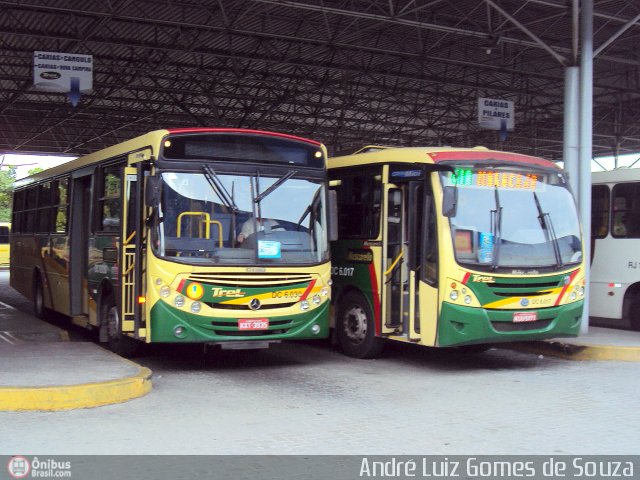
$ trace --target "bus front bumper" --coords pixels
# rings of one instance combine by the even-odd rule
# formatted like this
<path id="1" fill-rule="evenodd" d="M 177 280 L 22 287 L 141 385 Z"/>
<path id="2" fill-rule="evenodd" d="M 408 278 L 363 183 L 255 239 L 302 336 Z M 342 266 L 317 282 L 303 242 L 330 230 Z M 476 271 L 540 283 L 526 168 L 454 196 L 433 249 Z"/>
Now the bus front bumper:
<path id="1" fill-rule="evenodd" d="M 318 339 L 327 338 L 329 334 L 329 301 L 325 301 L 322 305 L 305 312 L 286 315 L 271 315 L 265 311 L 262 318 L 253 318 L 256 312 L 251 312 L 251 316 L 243 317 L 241 313 L 236 317 L 221 317 L 202 315 L 197 315 L 180 310 L 161 301 L 156 303 L 150 311 L 151 331 L 151 342 L 181 342 L 186 343 L 227 342 L 240 342 L 274 340 L 287 340 Z M 244 318 L 254 320 L 268 320 L 269 324 L 268 329 L 262 330 L 239 330 L 239 320 Z"/>
<path id="2" fill-rule="evenodd" d="M 579 333 L 584 301 L 580 301 L 555 307 L 550 307 L 536 310 L 537 320 L 532 322 L 513 322 L 514 314 L 519 310 L 491 310 L 467 307 L 447 303 L 443 304 L 438 326 L 437 345 L 446 347 L 476 344 L 534 340 L 540 340 L 561 337 L 576 337 Z"/>

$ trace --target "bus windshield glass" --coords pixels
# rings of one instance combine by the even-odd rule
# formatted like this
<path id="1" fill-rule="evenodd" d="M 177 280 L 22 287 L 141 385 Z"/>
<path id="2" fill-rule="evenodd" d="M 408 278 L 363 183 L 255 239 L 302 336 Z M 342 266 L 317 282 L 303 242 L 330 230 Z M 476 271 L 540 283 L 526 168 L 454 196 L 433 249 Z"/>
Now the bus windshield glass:
<path id="1" fill-rule="evenodd" d="M 325 201 L 326 192 L 322 182 L 301 178 L 289 171 L 277 176 L 218 174 L 208 167 L 201 172 L 162 172 L 161 197 L 154 216 L 153 242 L 154 250 L 158 256 L 182 263 L 210 265 L 264 265 L 317 264 L 327 260 L 328 254 Z"/>
<path id="2" fill-rule="evenodd" d="M 455 208 L 450 210 L 449 220 L 456 258 L 459 264 L 486 271 L 507 270 L 557 270 L 570 265 L 574 266 L 582 261 L 581 233 L 575 202 L 562 173 L 548 171 L 488 166 L 454 167 L 455 172 L 444 172 L 440 174 L 443 186 L 454 194 L 448 198 L 455 198 Z"/>

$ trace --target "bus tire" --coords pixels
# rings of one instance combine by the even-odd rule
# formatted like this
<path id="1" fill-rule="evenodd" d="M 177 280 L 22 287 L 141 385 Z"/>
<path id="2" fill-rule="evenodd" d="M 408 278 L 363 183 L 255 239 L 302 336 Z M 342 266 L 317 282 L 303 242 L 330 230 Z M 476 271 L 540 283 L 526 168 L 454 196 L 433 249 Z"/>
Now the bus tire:
<path id="1" fill-rule="evenodd" d="M 107 347 L 113 352 L 124 357 L 131 357 L 136 355 L 139 351 L 141 346 L 140 342 L 132 338 L 122 334 L 120 316 L 114 297 L 110 295 L 103 300 L 101 310 L 101 324 L 106 328 L 107 336 Z"/>
<path id="2" fill-rule="evenodd" d="M 336 324 L 338 343 L 341 349 L 346 355 L 357 358 L 372 358 L 378 355 L 381 351 L 383 347 L 383 339 L 375 336 L 375 329 L 374 318 L 368 303 L 362 294 L 355 292 L 349 292 L 340 300 Z"/>
<path id="3" fill-rule="evenodd" d="M 45 306 L 44 291 L 44 286 L 40 274 L 36 274 L 35 276 L 33 292 L 34 312 L 34 316 L 39 319 L 43 319 L 47 314 L 48 310 Z"/>
<path id="4" fill-rule="evenodd" d="M 640 294 L 636 293 L 631 299 L 631 303 L 628 312 L 628 317 L 629 323 L 632 329 L 636 331 L 640 331 Z"/>

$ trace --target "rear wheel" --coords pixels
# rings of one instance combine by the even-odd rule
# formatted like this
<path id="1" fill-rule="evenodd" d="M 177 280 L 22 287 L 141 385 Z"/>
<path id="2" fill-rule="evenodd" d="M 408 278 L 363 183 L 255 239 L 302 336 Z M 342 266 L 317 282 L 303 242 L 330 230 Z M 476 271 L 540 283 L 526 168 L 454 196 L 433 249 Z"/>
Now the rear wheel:
<path id="1" fill-rule="evenodd" d="M 367 301 L 360 293 L 354 292 L 350 292 L 341 299 L 338 310 L 338 315 L 336 323 L 338 342 L 343 352 L 348 355 L 357 358 L 372 358 L 378 355 L 381 351 L 383 347 L 383 340 L 375 335 L 375 327 L 373 315 Z"/>
<path id="2" fill-rule="evenodd" d="M 121 324 L 120 313 L 113 296 L 109 296 L 103 302 L 101 310 L 101 324 L 106 328 L 107 336 L 107 343 L 109 350 L 119 355 L 126 357 L 130 357 L 139 352 L 141 346 L 140 342 L 132 338 L 122 334 L 121 329 Z"/>
<path id="3" fill-rule="evenodd" d="M 33 295 L 34 309 L 34 315 L 39 319 L 43 319 L 47 313 L 47 309 L 45 307 L 44 292 L 44 288 L 42 280 L 39 274 L 37 274 L 34 283 Z"/>
<path id="4" fill-rule="evenodd" d="M 631 299 L 630 303 L 630 307 L 628 311 L 628 318 L 630 325 L 633 330 L 640 331 L 640 294 L 635 294 Z"/>

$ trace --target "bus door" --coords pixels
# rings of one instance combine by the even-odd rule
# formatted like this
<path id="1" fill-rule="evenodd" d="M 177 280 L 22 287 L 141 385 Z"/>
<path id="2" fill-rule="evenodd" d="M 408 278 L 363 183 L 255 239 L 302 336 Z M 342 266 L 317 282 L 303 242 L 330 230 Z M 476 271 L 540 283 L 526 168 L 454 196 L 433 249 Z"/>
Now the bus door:
<path id="1" fill-rule="evenodd" d="M 401 187 L 388 183 L 385 187 L 385 198 L 384 217 L 385 221 L 383 237 L 382 294 L 382 301 L 383 320 L 382 331 L 383 335 L 399 335 L 406 336 L 409 331 L 410 298 L 409 277 L 409 272 L 406 265 L 406 241 L 407 219 L 405 207 L 406 190 L 405 185 Z"/>
<path id="2" fill-rule="evenodd" d="M 147 333 L 144 327 L 144 302 L 140 300 L 145 294 L 144 281 L 144 266 L 146 258 L 144 232 L 144 205 L 142 192 L 144 175 L 143 164 L 139 163 L 134 166 L 125 168 L 124 175 L 124 196 L 122 220 L 121 245 L 121 308 L 122 332 L 133 332 L 135 338 L 144 338 Z"/>
<path id="3" fill-rule="evenodd" d="M 383 237 L 384 247 L 383 264 L 383 334 L 401 336 L 411 341 L 421 341 L 420 323 L 421 313 L 436 314 L 437 302 L 433 300 L 434 295 L 425 295 L 425 289 L 434 290 L 422 281 L 429 276 L 426 270 L 426 251 L 434 246 L 435 231 L 428 231 L 435 218 L 425 216 L 425 210 L 433 211 L 433 203 L 430 197 L 424 193 L 429 190 L 423 180 L 404 183 L 400 185 L 387 185 L 385 193 L 385 231 Z M 432 300 L 421 304 L 420 300 L 428 298 Z M 427 235 L 431 237 L 431 241 L 427 242 Z"/>
<path id="4" fill-rule="evenodd" d="M 78 174 L 82 176 L 77 176 L 72 179 L 71 198 L 71 209 L 69 246 L 70 286 L 70 316 L 75 317 L 89 316 L 88 305 L 89 293 L 87 272 L 88 268 L 89 236 L 91 197 L 93 169 Z"/>

